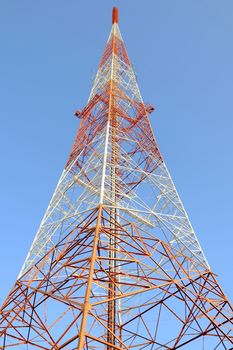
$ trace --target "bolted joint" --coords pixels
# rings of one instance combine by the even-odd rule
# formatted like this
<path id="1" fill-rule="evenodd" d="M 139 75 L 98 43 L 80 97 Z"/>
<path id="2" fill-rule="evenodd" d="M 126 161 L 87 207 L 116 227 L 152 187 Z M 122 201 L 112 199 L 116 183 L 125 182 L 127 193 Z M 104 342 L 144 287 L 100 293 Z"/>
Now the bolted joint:
<path id="1" fill-rule="evenodd" d="M 90 303 L 86 302 L 85 301 L 82 305 L 81 309 L 84 310 L 90 311 L 92 307 L 92 305 Z"/>

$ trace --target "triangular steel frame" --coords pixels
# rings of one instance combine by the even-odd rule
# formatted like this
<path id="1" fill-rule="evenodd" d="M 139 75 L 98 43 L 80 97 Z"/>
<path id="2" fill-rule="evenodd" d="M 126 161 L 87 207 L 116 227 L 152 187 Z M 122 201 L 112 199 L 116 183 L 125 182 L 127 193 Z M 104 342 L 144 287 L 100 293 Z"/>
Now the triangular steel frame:
<path id="1" fill-rule="evenodd" d="M 82 120 L 70 155 L 18 278 L 0 311 L 0 349 L 35 349 L 78 350 L 106 349 L 110 350 L 141 349 L 155 350 L 164 349 L 233 349 L 233 308 L 225 296 L 208 264 L 158 147 L 149 120 L 153 107 L 144 103 L 139 91 L 136 78 L 118 26 L 118 11 L 114 7 L 112 28 L 86 107 L 75 114 Z"/>

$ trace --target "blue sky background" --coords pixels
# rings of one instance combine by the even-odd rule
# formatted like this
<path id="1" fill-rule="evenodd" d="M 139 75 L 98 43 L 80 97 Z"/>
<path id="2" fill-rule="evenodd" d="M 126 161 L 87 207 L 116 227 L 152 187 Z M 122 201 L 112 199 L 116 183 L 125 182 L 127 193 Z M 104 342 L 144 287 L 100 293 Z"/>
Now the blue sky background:
<path id="1" fill-rule="evenodd" d="M 163 155 L 213 271 L 219 275 L 219 280 L 229 299 L 233 301 L 232 269 L 233 265 L 233 231 L 232 227 L 233 195 L 233 113 L 232 109 L 233 73 L 233 0 L 140 0 L 121 1 L 104 0 L 100 1 L 22 0 L 2 0 L 0 15 L 0 64 L 1 130 L 0 144 L 1 150 L 1 206 L 0 303 L 2 303 L 17 277 L 67 158 L 79 123 L 72 113 L 85 105 L 111 26 L 111 9 L 116 4 L 120 9 L 120 26 L 127 49 L 136 71 L 140 88 L 145 101 L 155 106 L 157 111 L 151 116 L 151 122 Z"/>

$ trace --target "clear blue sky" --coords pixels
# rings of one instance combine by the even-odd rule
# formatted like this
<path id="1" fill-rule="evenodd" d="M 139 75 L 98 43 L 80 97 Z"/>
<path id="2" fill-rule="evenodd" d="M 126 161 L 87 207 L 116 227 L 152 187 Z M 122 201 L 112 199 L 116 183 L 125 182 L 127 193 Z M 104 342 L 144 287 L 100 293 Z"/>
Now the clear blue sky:
<path id="1" fill-rule="evenodd" d="M 116 4 L 120 9 L 120 26 L 127 49 L 136 70 L 139 84 L 144 100 L 154 105 L 156 110 L 151 119 L 159 145 L 213 271 L 219 274 L 219 280 L 229 299 L 233 301 L 232 263 L 233 259 L 233 230 L 232 226 L 233 208 L 233 113 L 232 109 L 233 73 L 233 0 L 140 0 L 122 1 L 103 0 L 99 1 L 23 0 L 2 0 L 0 15 L 0 85 L 1 107 L 1 207 L 0 302 L 2 303 L 13 284 L 22 265 L 67 158 L 78 126 L 78 120 L 73 117 L 73 111 L 84 106 L 89 94 L 93 77 L 95 73 L 111 27 L 111 9 Z"/>

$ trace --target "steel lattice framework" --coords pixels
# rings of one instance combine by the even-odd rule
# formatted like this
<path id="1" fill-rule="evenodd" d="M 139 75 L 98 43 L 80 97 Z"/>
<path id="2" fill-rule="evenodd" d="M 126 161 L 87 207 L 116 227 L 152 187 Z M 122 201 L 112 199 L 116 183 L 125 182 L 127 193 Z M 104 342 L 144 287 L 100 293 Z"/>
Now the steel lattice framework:
<path id="1" fill-rule="evenodd" d="M 0 311 L 0 349 L 54 349 L 58 350 L 85 349 L 151 349 L 233 349 L 233 309 L 219 285 L 207 262 L 157 145 L 148 117 L 154 108 L 143 103 L 137 83 L 118 25 L 118 12 L 114 7 L 112 29 L 87 104 L 83 110 L 76 112 L 81 122 L 71 153 L 22 269 L 16 282 Z"/>

